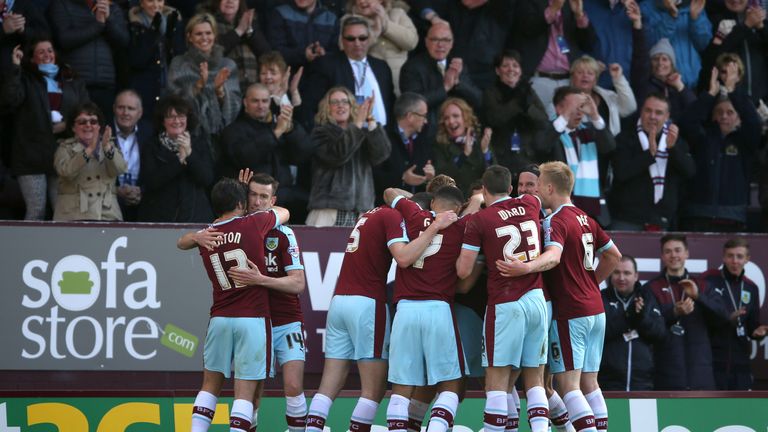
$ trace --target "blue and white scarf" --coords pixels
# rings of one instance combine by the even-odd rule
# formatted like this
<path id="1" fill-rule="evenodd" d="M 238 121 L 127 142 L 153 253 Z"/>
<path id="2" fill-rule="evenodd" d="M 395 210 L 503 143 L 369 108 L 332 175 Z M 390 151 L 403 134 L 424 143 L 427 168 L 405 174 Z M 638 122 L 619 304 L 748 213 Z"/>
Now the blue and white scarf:
<path id="1" fill-rule="evenodd" d="M 566 162 L 575 176 L 575 181 L 573 195 L 578 196 L 592 198 L 600 198 L 600 189 L 597 148 L 593 138 L 578 140 L 578 152 L 569 133 L 565 132 L 560 135 L 566 158 Z M 589 131 L 585 125 L 580 124 L 575 131 L 579 137 L 594 136 L 585 132 Z"/>
<path id="2" fill-rule="evenodd" d="M 654 186 L 654 204 L 658 203 L 663 197 L 664 191 L 666 171 L 668 163 L 669 155 L 667 147 L 667 139 L 669 124 L 668 122 L 663 125 L 661 137 L 659 140 L 655 156 L 655 163 L 649 166 L 649 173 Z M 643 151 L 649 150 L 649 139 L 647 134 L 642 128 L 640 119 L 638 119 L 637 127 L 638 137 Z"/>
<path id="3" fill-rule="evenodd" d="M 56 78 L 59 72 L 59 68 L 56 64 L 52 63 L 48 63 L 46 64 L 39 64 L 38 67 L 39 70 L 43 75 L 45 79 L 48 93 L 63 93 L 59 83 Z"/>

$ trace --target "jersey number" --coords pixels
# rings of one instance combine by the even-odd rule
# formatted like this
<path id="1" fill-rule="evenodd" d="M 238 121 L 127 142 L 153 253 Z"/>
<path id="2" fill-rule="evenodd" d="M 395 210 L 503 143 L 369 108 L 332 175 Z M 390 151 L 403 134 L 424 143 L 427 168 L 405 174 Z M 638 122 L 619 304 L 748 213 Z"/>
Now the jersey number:
<path id="1" fill-rule="evenodd" d="M 366 217 L 361 217 L 358 221 L 350 234 L 346 249 L 346 253 L 351 253 L 355 252 L 358 248 L 360 239 L 360 233 L 359 228 L 364 225 L 367 219 Z"/>
<path id="2" fill-rule="evenodd" d="M 233 287 L 222 265 L 219 252 L 209 256 L 210 261 L 218 282 L 222 290 L 227 290 Z M 235 267 L 242 269 L 248 269 L 248 257 L 242 249 L 235 249 L 229 251 L 223 252 L 224 261 L 236 261 Z M 240 288 L 246 285 L 234 283 L 235 288 Z"/>
<path id="3" fill-rule="evenodd" d="M 423 269 L 425 259 L 430 256 L 437 254 L 442 246 L 443 236 L 442 234 L 436 234 L 431 241 L 429 245 L 420 256 L 412 265 L 415 268 L 419 269 Z M 419 235 L 420 235 L 424 232 L 420 232 Z"/>
<path id="4" fill-rule="evenodd" d="M 538 223 L 530 220 L 520 223 L 520 229 L 515 225 L 509 225 L 502 227 L 496 228 L 495 232 L 498 238 L 509 236 L 510 238 L 504 246 L 503 251 L 505 261 L 509 262 L 510 260 L 515 259 L 525 262 L 535 259 L 540 254 L 540 243 L 538 229 Z M 522 241 L 521 230 L 530 232 L 530 234 L 526 239 L 528 246 L 534 246 L 533 250 L 529 251 L 516 252 Z"/>
<path id="5" fill-rule="evenodd" d="M 589 271 L 593 271 L 594 251 L 594 246 L 592 233 L 583 233 L 581 239 L 584 249 L 584 268 Z"/>

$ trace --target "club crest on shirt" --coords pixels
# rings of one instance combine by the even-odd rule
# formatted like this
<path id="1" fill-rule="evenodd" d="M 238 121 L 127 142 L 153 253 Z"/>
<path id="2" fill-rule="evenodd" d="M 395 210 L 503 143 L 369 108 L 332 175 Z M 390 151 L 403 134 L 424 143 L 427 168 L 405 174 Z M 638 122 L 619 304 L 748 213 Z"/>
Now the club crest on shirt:
<path id="1" fill-rule="evenodd" d="M 725 154 L 729 156 L 737 156 L 739 153 L 738 147 L 732 144 L 729 144 L 725 149 Z"/>
<path id="2" fill-rule="evenodd" d="M 746 305 L 747 304 L 749 304 L 751 300 L 751 292 L 747 291 L 742 291 L 741 296 L 741 302 Z"/>
<path id="3" fill-rule="evenodd" d="M 266 242 L 266 247 L 268 250 L 273 251 L 277 249 L 278 245 L 278 238 L 276 237 L 267 237 Z"/>

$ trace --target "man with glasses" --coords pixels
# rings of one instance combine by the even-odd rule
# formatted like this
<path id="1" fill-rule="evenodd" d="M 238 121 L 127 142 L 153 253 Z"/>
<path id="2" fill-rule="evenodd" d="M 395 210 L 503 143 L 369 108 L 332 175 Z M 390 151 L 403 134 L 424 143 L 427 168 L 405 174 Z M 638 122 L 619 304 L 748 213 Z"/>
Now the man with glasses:
<path id="1" fill-rule="evenodd" d="M 432 154 L 430 142 L 424 139 L 423 129 L 427 123 L 428 112 L 427 101 L 422 95 L 409 92 L 405 92 L 395 102 L 393 115 L 395 119 L 387 128 L 387 133 L 392 146 L 392 150 L 388 159 L 381 164 L 373 168 L 374 180 L 377 199 L 381 199 L 384 190 L 389 187 L 397 187 L 412 193 L 421 192 L 425 190 L 426 183 L 434 177 L 435 169 L 431 162 Z"/>
<path id="2" fill-rule="evenodd" d="M 314 116 L 318 103 L 330 88 L 337 85 L 342 85 L 350 89 L 355 96 L 359 106 L 368 98 L 373 98 L 372 118 L 381 125 L 386 125 L 388 114 L 391 110 L 394 99 L 393 83 L 390 69 L 385 61 L 367 56 L 371 41 L 371 31 L 369 22 L 364 18 L 357 16 L 348 16 L 341 22 L 341 41 L 342 51 L 326 55 L 312 64 L 307 82 L 307 94 L 308 106 Z"/>
<path id="3" fill-rule="evenodd" d="M 449 24 L 440 22 L 431 27 L 426 38 L 426 45 L 427 51 L 413 56 L 403 65 L 400 78 L 400 88 L 402 92 L 414 92 L 425 96 L 430 113 L 428 121 L 433 124 L 437 124 L 436 120 L 440 105 L 449 97 L 459 97 L 467 101 L 476 109 L 481 105 L 482 91 L 474 85 L 463 66 L 462 58 L 455 57 L 448 59 L 453 46 L 454 37 Z"/>

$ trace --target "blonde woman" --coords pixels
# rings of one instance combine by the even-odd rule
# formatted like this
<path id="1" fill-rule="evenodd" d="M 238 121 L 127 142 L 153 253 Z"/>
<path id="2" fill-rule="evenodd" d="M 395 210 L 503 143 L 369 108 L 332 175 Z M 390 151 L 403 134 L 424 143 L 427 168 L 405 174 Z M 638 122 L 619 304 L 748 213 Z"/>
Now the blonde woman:
<path id="1" fill-rule="evenodd" d="M 374 41 L 370 45 L 369 54 L 373 57 L 386 61 L 392 72 L 394 88 L 397 96 L 399 96 L 399 79 L 400 71 L 408 56 L 408 52 L 416 48 L 418 41 L 418 35 L 414 24 L 407 13 L 407 4 L 390 0 L 349 0 L 347 8 L 348 12 L 365 17 L 371 24 L 371 36 Z"/>
<path id="2" fill-rule="evenodd" d="M 594 100 L 599 112 L 608 120 L 608 126 L 611 132 L 615 137 L 621 130 L 620 119 L 627 117 L 637 111 L 637 103 L 633 92 L 619 64 L 614 63 L 609 66 L 609 70 L 616 92 L 597 86 L 597 80 L 603 68 L 594 58 L 584 55 L 573 62 L 571 66 L 571 85 L 589 96 Z"/>
<path id="3" fill-rule="evenodd" d="M 312 186 L 308 206 L 310 212 L 305 224 L 315 226 L 354 226 L 358 215 L 374 207 L 374 186 L 372 168 L 388 158 L 391 151 L 391 145 L 383 128 L 375 120 L 372 115 L 373 99 L 368 97 L 359 107 L 352 93 L 345 87 L 333 87 L 328 91 L 320 102 L 315 120 L 316 125 L 310 137 L 315 148 L 312 170 Z"/>
<path id="4" fill-rule="evenodd" d="M 215 18 L 209 14 L 198 14 L 191 18 L 186 27 L 186 35 L 189 46 L 187 52 L 174 58 L 170 64 L 168 83 L 169 91 L 194 102 L 196 116 L 204 133 L 212 138 L 209 144 L 212 150 L 219 134 L 223 128 L 234 120 L 240 111 L 241 97 L 237 68 L 233 60 L 224 56 L 222 46 L 215 44 L 217 26 Z"/>

